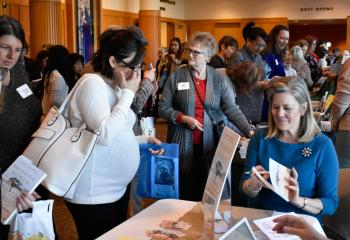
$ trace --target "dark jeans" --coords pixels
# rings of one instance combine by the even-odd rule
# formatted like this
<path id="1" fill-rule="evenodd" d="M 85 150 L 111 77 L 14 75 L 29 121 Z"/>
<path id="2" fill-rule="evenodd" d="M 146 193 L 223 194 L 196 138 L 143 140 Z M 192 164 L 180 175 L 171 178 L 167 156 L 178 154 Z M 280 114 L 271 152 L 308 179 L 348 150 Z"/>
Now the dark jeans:
<path id="1" fill-rule="evenodd" d="M 130 187 L 129 185 L 123 197 L 117 201 L 112 203 L 91 205 L 86 204 L 76 204 L 70 203 L 66 201 L 65 202 L 69 210 L 72 215 L 78 231 L 79 239 L 86 240 L 95 239 L 123 222 L 127 219 L 128 204 L 130 193 Z"/>

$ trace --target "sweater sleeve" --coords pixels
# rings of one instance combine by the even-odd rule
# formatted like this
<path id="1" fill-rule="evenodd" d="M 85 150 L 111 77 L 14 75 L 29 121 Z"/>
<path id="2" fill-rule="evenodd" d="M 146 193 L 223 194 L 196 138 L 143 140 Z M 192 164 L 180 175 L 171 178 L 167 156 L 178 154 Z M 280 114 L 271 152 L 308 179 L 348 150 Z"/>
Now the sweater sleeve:
<path id="1" fill-rule="evenodd" d="M 84 83 L 83 83 L 77 96 L 77 104 L 84 121 L 90 129 L 98 130 L 100 133 L 99 142 L 105 145 L 109 145 L 118 134 L 127 126 L 129 110 L 135 93 L 127 89 L 119 89 L 120 93 L 116 105 L 112 106 L 108 100 L 108 90 L 102 79 L 99 79 L 95 77 L 91 77 L 86 79 Z"/>
<path id="2" fill-rule="evenodd" d="M 239 107 L 235 102 L 235 97 L 232 90 L 229 86 L 226 80 L 220 74 L 219 76 L 223 79 L 218 80 L 221 82 L 222 86 L 222 90 L 220 94 L 221 98 L 220 103 L 221 108 L 232 123 L 236 125 L 243 134 L 247 137 L 249 137 L 250 126 L 246 118 L 243 114 L 239 108 Z"/>
<path id="3" fill-rule="evenodd" d="M 337 90 L 334 99 L 332 103 L 331 111 L 332 119 L 332 129 L 337 130 L 339 123 L 340 120 L 343 115 L 348 107 L 349 107 L 350 101 L 350 92 L 349 88 L 350 80 L 350 61 L 347 61 L 343 69 L 337 82 Z"/>
<path id="4" fill-rule="evenodd" d="M 51 74 L 49 81 L 52 87 L 51 88 L 51 95 L 50 93 L 51 98 L 50 99 L 51 105 L 58 107 L 60 107 L 63 102 L 67 96 L 68 94 L 68 87 L 64 79 L 55 69 Z"/>
<path id="5" fill-rule="evenodd" d="M 177 123 L 176 121 L 180 112 L 174 109 L 173 106 L 173 100 L 176 90 L 176 80 L 175 80 L 177 71 L 170 74 L 170 75 L 163 90 L 162 96 L 160 101 L 158 105 L 158 112 L 159 116 L 175 124 Z"/>
<path id="6" fill-rule="evenodd" d="M 143 80 L 142 80 L 139 88 L 135 94 L 132 105 L 131 107 L 135 114 L 138 114 L 143 108 L 148 99 L 152 92 L 153 88 L 152 82 L 150 80 L 146 79 L 145 79 Z"/>
<path id="7" fill-rule="evenodd" d="M 321 201 L 323 205 L 322 215 L 330 215 L 334 214 L 338 206 L 338 195 L 337 197 L 338 189 L 339 167 L 337 156 L 333 144 L 330 139 L 326 138 L 323 144 L 323 147 L 320 153 L 316 168 L 316 184 L 317 196 Z"/>

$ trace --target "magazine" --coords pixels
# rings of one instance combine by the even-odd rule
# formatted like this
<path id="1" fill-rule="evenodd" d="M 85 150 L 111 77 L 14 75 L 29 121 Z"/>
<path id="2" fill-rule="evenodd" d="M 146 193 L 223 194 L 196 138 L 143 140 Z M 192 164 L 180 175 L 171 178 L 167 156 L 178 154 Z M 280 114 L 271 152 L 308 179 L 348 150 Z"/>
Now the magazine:
<path id="1" fill-rule="evenodd" d="M 32 163 L 29 159 L 21 155 L 15 161 L 2 175 L 1 190 L 1 222 L 5 225 L 11 224 L 14 217 L 17 212 L 16 201 L 17 203 L 17 197 L 24 191 L 31 193 L 33 192 L 46 176 L 46 173 L 45 173 L 34 165 Z"/>

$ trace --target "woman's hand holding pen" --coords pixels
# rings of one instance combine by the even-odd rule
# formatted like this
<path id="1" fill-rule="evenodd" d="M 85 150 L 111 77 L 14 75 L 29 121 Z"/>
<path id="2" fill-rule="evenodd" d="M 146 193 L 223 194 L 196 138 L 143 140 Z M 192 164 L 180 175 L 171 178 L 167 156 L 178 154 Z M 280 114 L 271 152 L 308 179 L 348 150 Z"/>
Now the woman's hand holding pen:
<path id="1" fill-rule="evenodd" d="M 254 172 L 251 172 L 251 178 L 249 183 L 248 184 L 248 189 L 253 192 L 259 192 L 264 185 L 262 182 Z M 269 172 L 265 170 L 263 166 L 259 165 L 258 165 L 254 168 L 260 173 L 262 177 L 266 180 L 269 178 Z"/>

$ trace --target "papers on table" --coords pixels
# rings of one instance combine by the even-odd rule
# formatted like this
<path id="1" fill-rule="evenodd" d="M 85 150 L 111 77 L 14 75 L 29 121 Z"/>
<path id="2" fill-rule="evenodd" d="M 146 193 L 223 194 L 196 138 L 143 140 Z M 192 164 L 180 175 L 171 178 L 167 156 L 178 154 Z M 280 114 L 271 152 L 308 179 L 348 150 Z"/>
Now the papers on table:
<path id="1" fill-rule="evenodd" d="M 270 158 L 269 159 L 269 171 L 271 183 L 270 183 L 264 179 L 255 167 L 252 168 L 252 170 L 266 188 L 270 189 L 287 201 L 289 201 L 289 194 L 288 190 L 285 186 L 289 185 L 288 180 L 290 176 L 290 169 L 287 168 L 274 160 Z"/>
<path id="2" fill-rule="evenodd" d="M 313 226 L 315 230 L 316 230 L 321 234 L 325 236 L 325 234 L 320 224 L 316 218 L 308 215 L 298 214 L 296 214 L 293 212 L 289 213 L 285 213 L 269 217 L 256 220 L 253 221 L 260 230 L 271 240 L 300 240 L 299 236 L 294 235 L 277 233 L 271 229 L 276 225 L 276 223 L 272 221 L 279 216 L 285 215 L 287 214 L 300 216 L 302 217 Z"/>

